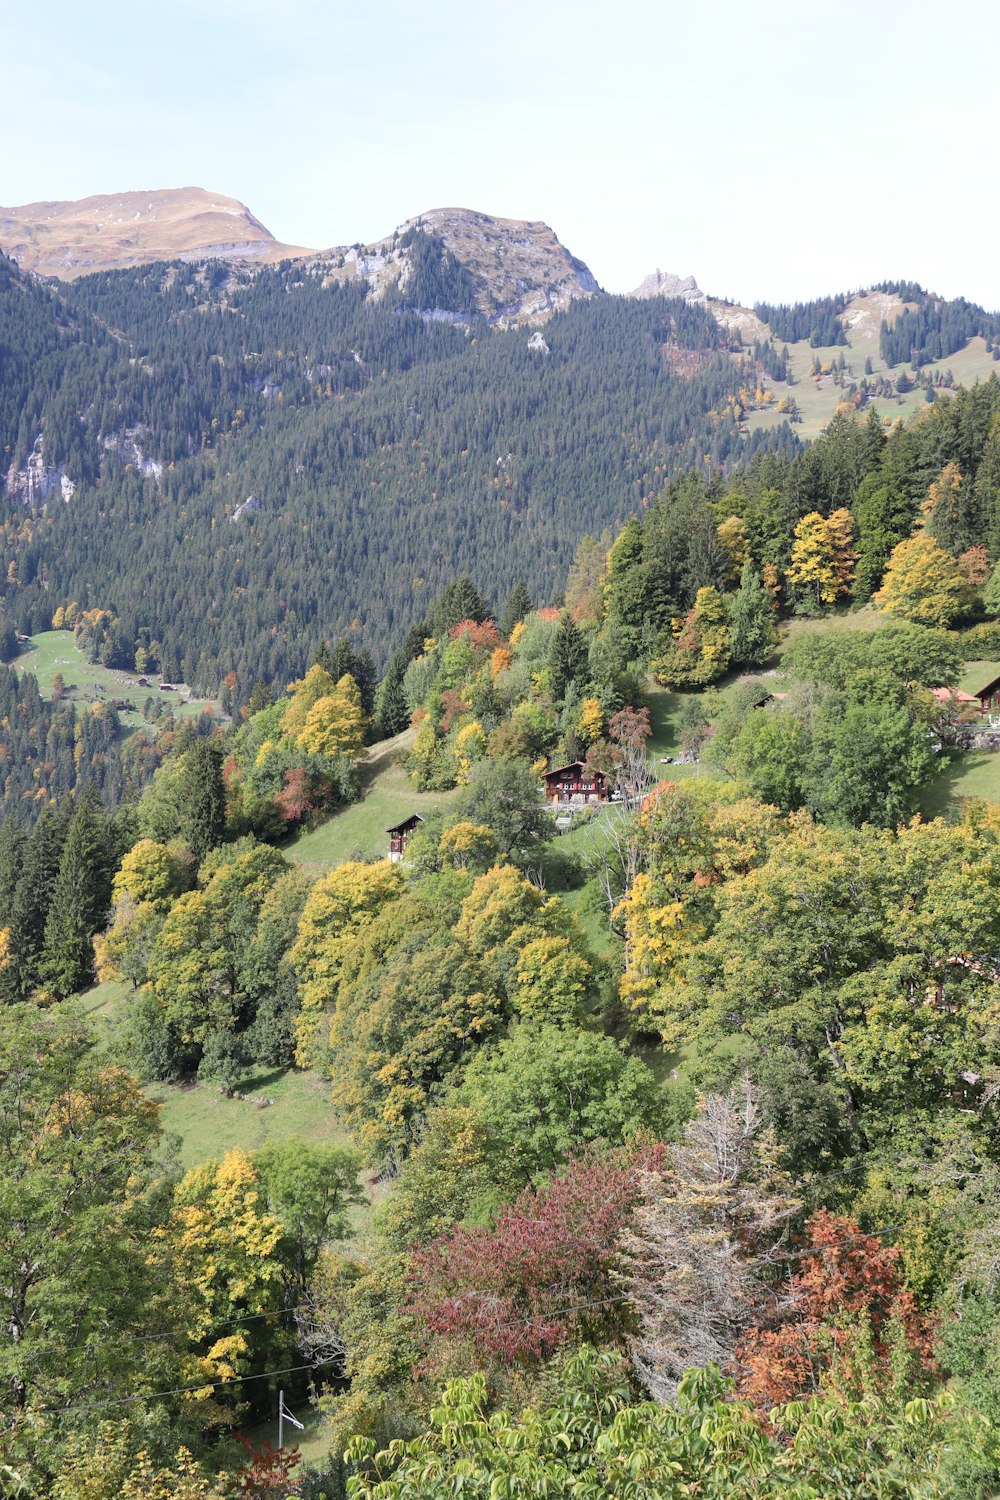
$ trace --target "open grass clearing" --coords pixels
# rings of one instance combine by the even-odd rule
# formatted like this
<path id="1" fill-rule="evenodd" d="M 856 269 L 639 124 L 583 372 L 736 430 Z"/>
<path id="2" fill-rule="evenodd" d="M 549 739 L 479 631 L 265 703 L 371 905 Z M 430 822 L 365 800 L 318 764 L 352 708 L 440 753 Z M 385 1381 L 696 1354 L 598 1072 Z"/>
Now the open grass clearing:
<path id="1" fill-rule="evenodd" d="M 404 765 L 405 758 L 412 746 L 415 734 L 412 729 L 371 747 L 361 769 L 362 797 L 360 801 L 334 814 L 319 826 L 298 836 L 283 851 L 313 874 L 322 873 L 353 858 L 368 860 L 385 856 L 388 849 L 387 828 L 415 812 L 424 816 L 447 807 L 456 800 L 459 792 L 419 792 L 413 787 Z"/>
<path id="2" fill-rule="evenodd" d="M 959 754 L 923 789 L 920 801 L 921 811 L 925 817 L 946 816 L 950 810 L 960 807 L 964 800 L 973 799 L 1000 804 L 1000 751 L 970 750 Z"/>
<path id="3" fill-rule="evenodd" d="M 151 1084 L 146 1090 L 147 1096 L 159 1105 L 163 1132 L 180 1137 L 179 1157 L 185 1167 L 196 1165 L 238 1147 L 251 1151 L 295 1137 L 341 1145 L 349 1145 L 349 1137 L 340 1125 L 329 1100 L 329 1084 L 312 1071 L 258 1069 L 240 1082 L 236 1090 L 243 1098 L 229 1098 L 213 1083 Z"/>
<path id="4" fill-rule="evenodd" d="M 32 673 L 37 679 L 42 697 L 51 702 L 53 677 L 62 674 L 67 691 L 66 698 L 82 706 L 122 699 L 133 704 L 134 709 L 119 709 L 119 717 L 124 727 L 135 729 L 144 725 L 142 710 L 146 698 L 151 697 L 168 705 L 175 714 L 181 717 L 199 713 L 207 706 L 218 714 L 220 705 L 213 700 L 192 696 L 186 685 L 176 685 L 171 692 L 160 692 L 158 675 L 148 676 L 149 688 L 135 686 L 138 674 L 90 663 L 75 641 L 72 632 L 63 629 L 37 633 L 13 663 L 15 669 Z"/>
<path id="5" fill-rule="evenodd" d="M 849 333 L 850 343 L 829 347 L 812 347 L 806 339 L 787 344 L 793 385 L 765 380 L 777 400 L 790 395 L 798 406 L 801 419 L 792 428 L 801 439 L 814 439 L 825 429 L 841 402 L 847 399 L 847 387 L 865 378 L 865 360 L 871 359 L 871 380 L 882 377 L 894 381 L 904 372 L 911 373 L 909 365 L 898 365 L 890 369 L 880 353 L 878 332 Z M 923 368 L 937 376 L 950 370 L 957 384 L 970 385 L 989 378 L 997 367 L 982 338 L 975 337 L 961 350 Z M 873 409 L 885 420 L 905 419 L 928 406 L 923 386 L 899 396 L 871 398 L 864 412 Z M 774 429 L 787 419 L 786 415 L 767 408 L 747 414 L 746 425 L 750 431 Z M 845 362 L 844 385 L 835 384 L 832 370 L 815 381 L 812 376 L 814 360 L 831 367 L 843 355 Z M 775 347 L 784 347 L 779 339 Z"/>

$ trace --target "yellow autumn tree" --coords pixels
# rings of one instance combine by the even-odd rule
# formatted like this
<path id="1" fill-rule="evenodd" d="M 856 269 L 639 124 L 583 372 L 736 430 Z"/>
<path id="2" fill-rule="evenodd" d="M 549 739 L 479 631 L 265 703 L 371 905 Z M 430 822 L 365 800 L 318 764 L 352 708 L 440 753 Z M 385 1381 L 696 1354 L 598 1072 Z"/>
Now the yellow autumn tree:
<path id="1" fill-rule="evenodd" d="M 281 1307 L 284 1265 L 278 1250 L 284 1233 L 281 1222 L 267 1210 L 256 1171 L 249 1155 L 237 1147 L 218 1161 L 211 1161 L 187 1172 L 175 1189 L 173 1209 L 166 1225 L 154 1231 L 154 1257 L 162 1266 L 170 1284 L 184 1290 L 185 1335 L 192 1346 L 183 1384 L 204 1379 L 199 1395 L 210 1396 L 215 1381 L 228 1381 L 253 1369 L 255 1345 L 268 1330 L 263 1316 Z M 235 1320 L 245 1320 L 245 1326 L 233 1326 Z"/>
<path id="2" fill-rule="evenodd" d="M 351 861 L 332 870 L 315 884 L 303 908 L 290 958 L 300 980 L 301 1009 L 296 1021 L 297 1059 L 305 1067 L 315 1061 L 324 1016 L 335 1002 L 343 962 L 361 931 L 392 901 L 402 893 L 402 878 L 399 869 L 385 860 L 372 865 Z"/>
<path id="3" fill-rule="evenodd" d="M 838 596 L 848 594 L 854 581 L 857 553 L 853 546 L 854 536 L 854 519 L 848 508 L 838 508 L 827 518 L 826 525 L 830 547 L 832 571 L 837 582 Z"/>
<path id="4" fill-rule="evenodd" d="M 597 698 L 590 697 L 583 700 L 580 712 L 580 735 L 588 746 L 603 736 L 605 728 L 605 722 L 604 711 L 601 704 Z"/>
<path id="5" fill-rule="evenodd" d="M 805 592 L 814 593 L 817 603 L 827 605 L 834 603 L 841 591 L 841 583 L 834 565 L 833 542 L 827 521 L 820 513 L 814 511 L 802 518 L 795 527 L 788 578 L 795 587 Z"/>
<path id="6" fill-rule="evenodd" d="M 473 764 L 482 758 L 487 746 L 487 736 L 478 721 L 473 720 L 461 727 L 456 735 L 454 745 L 456 768 L 455 780 L 458 785 L 468 784 Z"/>
<path id="7" fill-rule="evenodd" d="M 464 870 L 477 868 L 486 871 L 496 858 L 498 853 L 495 835 L 487 825 L 462 820 L 454 824 L 442 833 L 439 843 L 439 852 L 442 862 L 453 868 Z"/>
<path id="8" fill-rule="evenodd" d="M 158 910 L 166 912 L 176 897 L 182 893 L 187 883 L 187 873 L 182 862 L 166 844 L 147 838 L 140 840 L 126 853 L 113 879 L 112 894 L 116 899 L 128 895 L 137 903 L 148 903 Z"/>
<path id="9" fill-rule="evenodd" d="M 616 908 L 611 919 L 625 931 L 625 968 L 620 984 L 621 997 L 633 1009 L 647 1011 L 655 1016 L 662 1008 L 657 999 L 668 980 L 673 990 L 683 987 L 681 965 L 704 934 L 701 926 L 690 918 L 683 900 L 675 898 L 648 874 L 640 871 L 626 895 Z M 680 1041 L 683 1027 L 665 1019 L 660 1022 L 664 1043 L 670 1047 Z"/>
<path id="10" fill-rule="evenodd" d="M 882 613 L 923 625 L 946 628 L 969 607 L 972 593 L 956 559 L 925 533 L 918 533 L 897 545 L 891 554 L 881 589 L 874 596 L 874 603 Z"/>
<path id="11" fill-rule="evenodd" d="M 366 724 L 359 687 L 349 674 L 344 674 L 336 684 L 332 692 L 317 699 L 308 710 L 303 726 L 296 737 L 296 743 L 308 752 L 329 757 L 342 756 L 356 758 L 363 750 Z"/>
<path id="12" fill-rule="evenodd" d="M 557 934 L 547 934 L 530 940 L 520 949 L 517 960 L 514 1002 L 520 1015 L 530 1020 L 561 1025 L 578 1025 L 582 1023 L 584 1003 L 591 979 L 591 967 L 585 958 L 574 950 L 568 938 Z"/>
<path id="13" fill-rule="evenodd" d="M 281 728 L 283 733 L 297 740 L 305 727 L 309 712 L 318 701 L 333 694 L 337 686 L 322 664 L 315 663 L 308 671 L 304 678 L 290 683 L 287 690 L 290 696 L 290 700 L 281 718 Z"/>
<path id="14" fill-rule="evenodd" d="M 729 574 L 731 579 L 738 579 L 746 562 L 750 556 L 748 528 L 743 518 L 737 515 L 730 515 L 717 527 L 717 534 L 729 560 Z"/>

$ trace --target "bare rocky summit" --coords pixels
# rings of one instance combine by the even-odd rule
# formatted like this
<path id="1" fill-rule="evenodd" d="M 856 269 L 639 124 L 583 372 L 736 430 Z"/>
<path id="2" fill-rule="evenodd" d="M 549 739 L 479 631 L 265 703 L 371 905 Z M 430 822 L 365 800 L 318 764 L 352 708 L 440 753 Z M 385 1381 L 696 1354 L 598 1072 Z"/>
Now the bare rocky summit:
<path id="1" fill-rule="evenodd" d="M 412 263 L 407 236 L 417 229 L 437 239 L 468 273 L 474 285 L 477 309 L 494 327 L 538 326 L 579 298 L 587 298 L 599 291 L 598 283 L 586 265 L 571 254 L 548 225 L 540 221 L 511 220 L 461 208 L 442 208 L 423 213 L 404 222 L 389 236 L 364 246 L 333 248 L 315 259 L 329 281 L 362 278 L 368 281 L 373 297 L 381 297 L 392 284 L 406 292 Z M 422 308 L 424 316 L 442 321 L 463 322 L 463 314 L 447 308 Z"/>
<path id="2" fill-rule="evenodd" d="M 279 243 L 265 226 L 238 200 L 194 187 L 93 196 L 79 201 L 34 203 L 15 207 L 0 207 L 0 248 L 28 271 L 69 280 L 93 271 L 131 266 L 162 259 L 204 260 L 217 258 L 268 261 L 311 252 Z"/>
<path id="3" fill-rule="evenodd" d="M 631 297 L 644 299 L 658 296 L 677 298 L 693 303 L 705 303 L 708 299 L 698 286 L 694 277 L 690 275 L 683 277 L 658 269 L 645 277 L 638 287 L 629 294 Z"/>

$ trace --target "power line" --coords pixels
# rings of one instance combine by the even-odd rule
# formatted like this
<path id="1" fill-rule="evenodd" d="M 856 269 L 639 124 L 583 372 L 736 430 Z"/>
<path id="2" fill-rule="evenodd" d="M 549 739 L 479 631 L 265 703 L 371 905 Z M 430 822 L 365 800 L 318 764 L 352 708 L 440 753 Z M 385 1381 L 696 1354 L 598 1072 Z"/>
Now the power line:
<path id="1" fill-rule="evenodd" d="M 248 1383 L 254 1381 L 273 1379 L 292 1373 L 320 1369 L 338 1362 L 329 1358 L 316 1364 L 305 1364 L 276 1371 L 269 1371 L 254 1375 L 240 1376 L 224 1379 L 206 1379 L 196 1384 L 158 1392 L 144 1393 L 118 1398 L 109 1398 L 101 1401 L 69 1405 L 56 1408 L 35 1408 L 35 1414 L 44 1415 L 101 1409 L 195 1392 L 206 1388 Z"/>
<path id="2" fill-rule="evenodd" d="M 276 1378 L 288 1374 L 325 1368 L 336 1363 L 332 1358 L 313 1364 L 302 1364 L 280 1370 L 223 1379 L 206 1379 L 196 1384 L 160 1391 L 54 1408 L 37 1408 L 38 1415 L 61 1414 L 71 1411 L 95 1410 L 191 1393 L 209 1386 L 213 1388 Z M 546 1313 L 492 1323 L 492 1328 L 498 1329 L 542 1323 L 560 1316 L 635 1300 L 630 1293 L 590 1300 L 553 1309 Z M 844 1247 L 894 1232 L 900 1226 L 890 1226 L 884 1229 L 855 1235 L 829 1244 L 809 1247 L 775 1257 L 785 1261 L 820 1255 L 830 1250 Z"/>

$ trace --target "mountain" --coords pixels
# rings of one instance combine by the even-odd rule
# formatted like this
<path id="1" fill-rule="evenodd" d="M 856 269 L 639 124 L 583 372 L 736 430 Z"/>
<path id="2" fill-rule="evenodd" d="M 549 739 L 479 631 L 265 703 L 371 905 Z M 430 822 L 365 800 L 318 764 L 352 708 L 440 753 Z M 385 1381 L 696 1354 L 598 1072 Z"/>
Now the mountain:
<path id="1" fill-rule="evenodd" d="M 159 260 L 205 260 L 213 258 L 271 261 L 287 256 L 311 253 L 279 243 L 249 209 L 238 200 L 195 187 L 91 196 L 80 201 L 40 202 L 14 207 L 0 207 L 0 248 L 26 270 L 67 280 L 99 270 L 126 267 Z"/>
<path id="2" fill-rule="evenodd" d="M 446 300 L 419 309 L 443 321 L 466 322 L 478 315 L 500 328 L 542 323 L 576 299 L 596 294 L 599 284 L 586 266 L 569 253 L 546 223 L 502 218 L 463 208 L 437 208 L 405 221 L 393 233 L 371 243 L 313 251 L 283 244 L 240 202 L 196 187 L 92 197 L 75 202 L 45 202 L 0 209 L 0 249 L 26 270 L 67 281 L 97 271 L 179 259 L 189 263 L 219 259 L 237 263 L 264 264 L 291 258 L 329 285 L 363 280 L 377 299 L 389 289 L 438 291 Z M 449 275 L 422 289 L 418 230 L 444 247 Z"/>
<path id="3" fill-rule="evenodd" d="M 577 542 L 644 510 L 672 477 L 692 470 L 715 481 L 764 450 L 790 460 L 840 412 L 874 415 L 884 427 L 993 372 L 1000 354 L 1000 320 L 960 298 L 947 302 L 907 282 L 790 305 L 742 307 L 705 295 L 694 279 L 657 271 L 631 297 L 608 296 L 547 225 L 450 207 L 421 214 L 370 244 L 299 253 L 279 244 L 240 204 L 194 194 L 212 208 L 200 231 L 187 210 L 173 220 L 183 250 L 164 261 L 166 210 L 137 229 L 112 228 L 142 263 L 47 281 L 0 255 L 0 481 L 0 603 L 10 625 L 26 633 L 44 627 L 60 604 L 109 613 L 107 664 L 128 665 L 137 646 L 206 693 L 233 671 L 244 695 L 258 677 L 280 685 L 300 674 L 317 640 L 349 631 L 382 660 L 450 579 L 467 571 L 497 603 L 517 580 L 542 600 L 561 588 Z"/>

